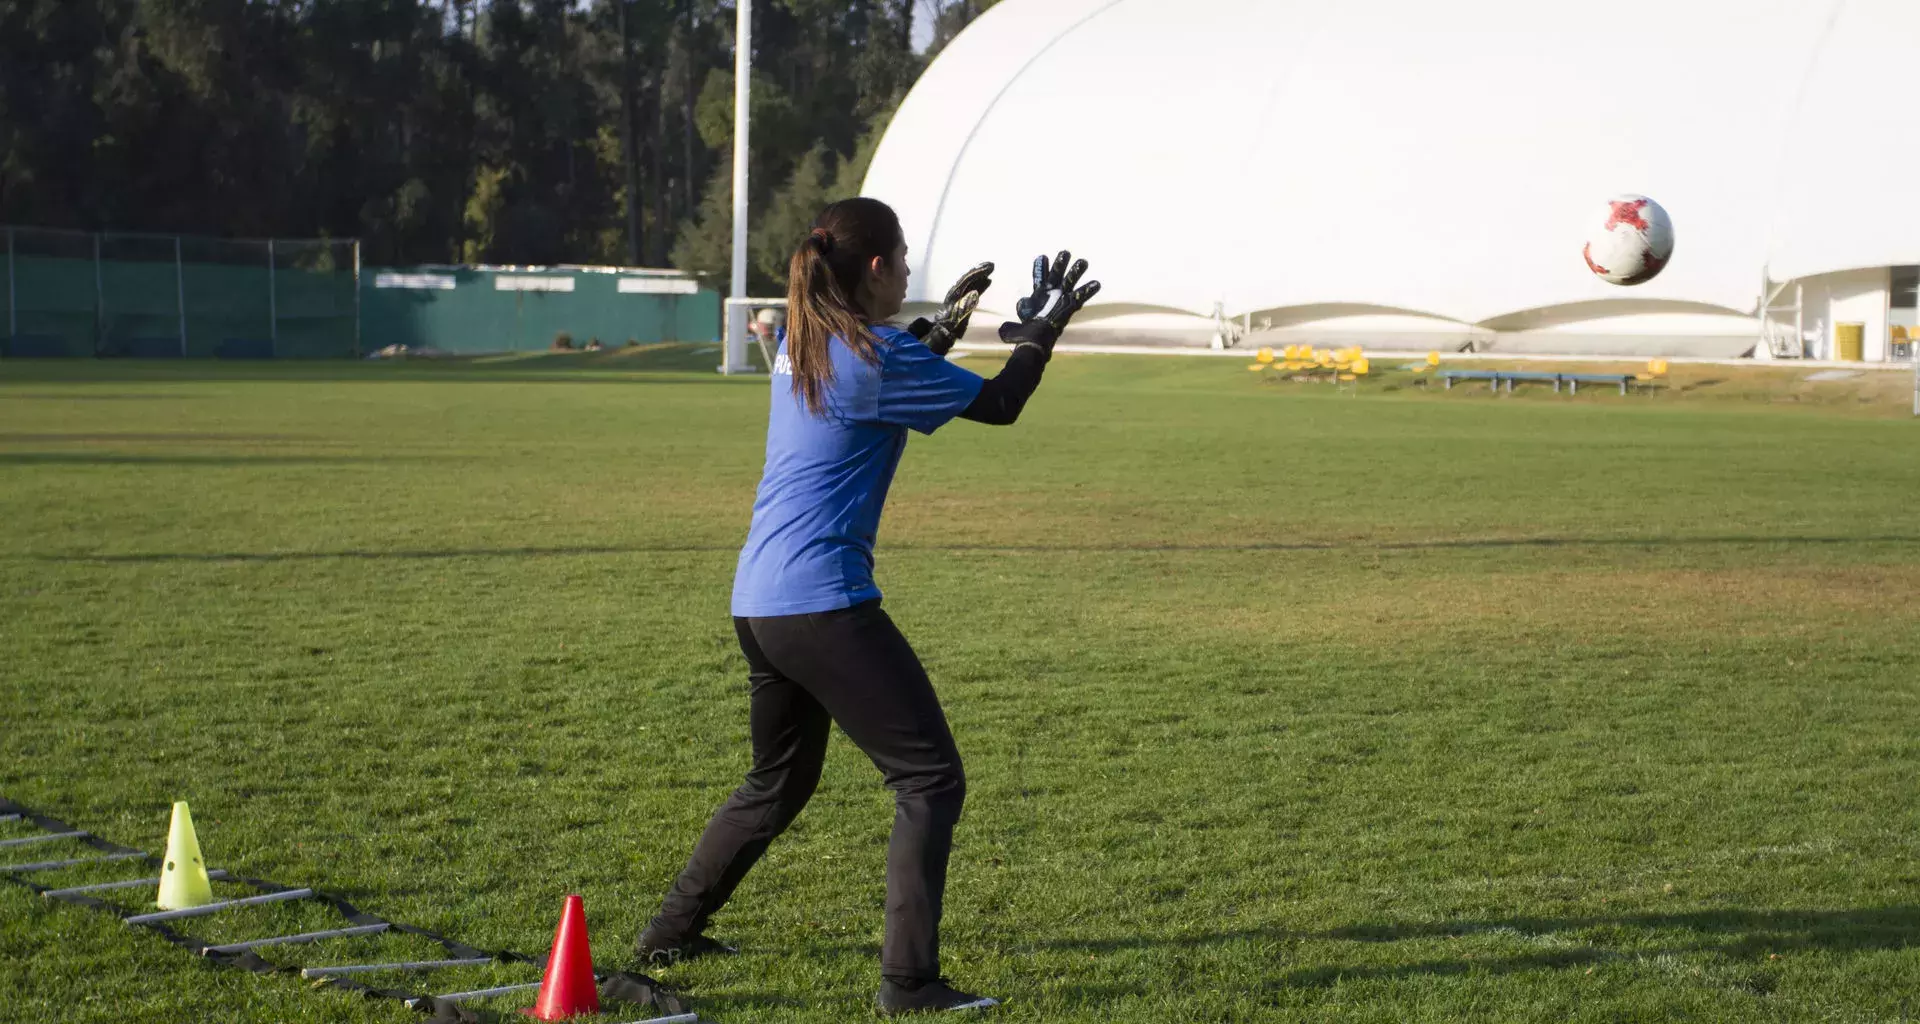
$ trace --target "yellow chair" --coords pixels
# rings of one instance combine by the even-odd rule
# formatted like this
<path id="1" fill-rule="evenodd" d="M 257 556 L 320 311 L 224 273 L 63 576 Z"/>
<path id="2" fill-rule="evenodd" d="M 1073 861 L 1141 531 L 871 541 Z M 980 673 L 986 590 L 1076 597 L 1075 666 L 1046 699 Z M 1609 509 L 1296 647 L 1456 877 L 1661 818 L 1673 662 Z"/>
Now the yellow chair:
<path id="1" fill-rule="evenodd" d="M 1267 369 L 1268 364 L 1259 362 L 1256 362 L 1248 365 L 1247 370 L 1254 372 L 1259 372 Z"/>
<path id="2" fill-rule="evenodd" d="M 1357 389 L 1357 382 L 1370 372 L 1370 361 L 1355 348 L 1340 354 L 1351 356 L 1348 360 L 1336 364 L 1336 381 L 1342 384 L 1351 383 L 1355 384 Z"/>
<path id="3" fill-rule="evenodd" d="M 1429 368 L 1437 368 L 1441 360 L 1440 354 L 1436 351 L 1431 351 L 1427 354 L 1426 361 Z"/>
<path id="4" fill-rule="evenodd" d="M 1275 356 L 1274 351 L 1269 347 L 1263 347 L 1256 352 L 1256 359 L 1259 364 L 1269 364 L 1274 362 Z"/>

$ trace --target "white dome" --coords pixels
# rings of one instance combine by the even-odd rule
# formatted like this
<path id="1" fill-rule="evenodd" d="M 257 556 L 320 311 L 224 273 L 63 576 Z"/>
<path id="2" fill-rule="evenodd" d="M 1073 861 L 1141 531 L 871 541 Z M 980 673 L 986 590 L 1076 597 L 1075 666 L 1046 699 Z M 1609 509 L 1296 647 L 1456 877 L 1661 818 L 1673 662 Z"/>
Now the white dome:
<path id="1" fill-rule="evenodd" d="M 1763 282 L 1920 260 L 1920 0 L 1615 0 L 1609 4 L 1501 0 L 1003 0 L 962 33 L 934 62 L 904 102 L 874 158 L 864 189 L 900 211 L 915 269 L 910 300 L 931 300 L 972 263 L 993 258 L 1003 270 L 987 305 L 1003 312 L 1023 289 L 1031 256 L 1066 246 L 1089 259 L 1105 288 L 1087 316 L 1161 310 L 1194 314 L 1318 310 L 1334 315 L 1413 314 L 1466 324 L 1550 322 L 1557 308 L 1581 318 L 1661 310 L 1754 314 Z M 1586 220 L 1597 203 L 1626 191 L 1652 196 L 1671 212 L 1678 243 L 1671 265 L 1653 282 L 1627 290 L 1597 281 L 1580 256 Z"/>

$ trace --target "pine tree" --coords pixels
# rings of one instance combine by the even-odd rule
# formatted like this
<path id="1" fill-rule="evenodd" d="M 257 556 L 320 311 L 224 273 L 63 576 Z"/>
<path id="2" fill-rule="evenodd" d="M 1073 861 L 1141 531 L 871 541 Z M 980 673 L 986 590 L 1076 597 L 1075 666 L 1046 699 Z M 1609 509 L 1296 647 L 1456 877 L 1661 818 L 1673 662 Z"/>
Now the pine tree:
<path id="1" fill-rule="evenodd" d="M 730 220 L 733 3 L 721 0 L 15 0 L 0 3 L 0 221 L 20 225 L 247 236 L 361 238 L 367 262 L 624 262 L 628 208 L 641 212 L 643 251 L 657 259 L 671 238 L 673 263 L 724 283 Z M 806 206 L 857 191 L 880 126 L 926 62 L 909 47 L 915 18 L 929 18 L 936 49 L 992 0 L 781 0 L 756 5 L 752 190 L 755 291 L 771 288 Z M 634 61 L 621 63 L 621 14 L 625 13 Z M 631 112 L 632 145 L 622 139 L 622 109 Z"/>

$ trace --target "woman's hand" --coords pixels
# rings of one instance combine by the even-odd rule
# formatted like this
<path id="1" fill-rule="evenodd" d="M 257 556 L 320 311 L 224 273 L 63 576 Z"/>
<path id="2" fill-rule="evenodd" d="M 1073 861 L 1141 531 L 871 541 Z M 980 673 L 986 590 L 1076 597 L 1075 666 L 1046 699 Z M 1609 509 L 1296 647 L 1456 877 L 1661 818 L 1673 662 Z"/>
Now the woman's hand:
<path id="1" fill-rule="evenodd" d="M 994 263 L 984 262 L 967 271 L 946 294 L 943 306 L 930 318 L 917 318 L 907 329 L 937 354 L 944 356 L 966 331 L 972 314 L 985 290 L 990 287 Z"/>
<path id="2" fill-rule="evenodd" d="M 1036 344 L 1050 357 L 1054 343 L 1073 316 L 1101 289 L 1099 281 L 1078 284 L 1088 265 L 1085 260 L 1072 261 L 1071 253 L 1063 249 L 1050 264 L 1044 255 L 1036 257 L 1033 266 L 1033 292 L 1016 303 L 1016 312 L 1020 319 L 1003 324 L 999 332 L 1002 340 L 1012 344 Z"/>

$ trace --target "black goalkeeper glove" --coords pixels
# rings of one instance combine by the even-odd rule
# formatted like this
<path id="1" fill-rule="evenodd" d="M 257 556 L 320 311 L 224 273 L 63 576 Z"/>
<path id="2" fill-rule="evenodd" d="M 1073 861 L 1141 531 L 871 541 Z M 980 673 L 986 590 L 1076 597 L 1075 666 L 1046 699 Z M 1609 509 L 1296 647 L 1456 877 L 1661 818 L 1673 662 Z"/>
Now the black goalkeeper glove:
<path id="1" fill-rule="evenodd" d="M 1016 303 L 1016 312 L 1020 319 L 1003 323 L 999 333 L 1003 341 L 1013 345 L 1033 344 L 1049 357 L 1060 334 L 1074 315 L 1100 290 L 1100 282 L 1094 281 L 1080 286 L 1078 282 L 1088 267 L 1084 259 L 1068 263 L 1072 258 L 1070 252 L 1062 250 L 1050 264 L 1044 255 L 1036 257 L 1033 266 L 1033 292 Z"/>
<path id="2" fill-rule="evenodd" d="M 984 262 L 967 271 L 947 293 L 942 308 L 931 318 L 917 318 L 906 329 L 937 354 L 944 356 L 968 328 L 971 316 L 982 295 L 990 286 L 994 263 Z"/>

